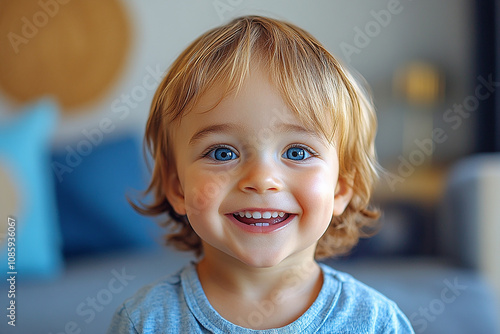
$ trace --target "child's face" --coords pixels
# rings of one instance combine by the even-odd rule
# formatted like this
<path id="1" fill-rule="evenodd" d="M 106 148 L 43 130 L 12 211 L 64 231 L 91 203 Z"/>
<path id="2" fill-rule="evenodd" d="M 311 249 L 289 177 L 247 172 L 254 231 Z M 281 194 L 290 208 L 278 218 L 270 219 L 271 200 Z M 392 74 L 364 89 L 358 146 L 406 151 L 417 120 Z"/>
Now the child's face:
<path id="1" fill-rule="evenodd" d="M 226 254 L 250 266 L 259 267 L 273 266 L 292 256 L 313 256 L 317 242 L 329 225 L 332 216 L 341 214 L 351 198 L 351 190 L 338 177 L 338 157 L 335 147 L 313 130 L 306 128 L 288 108 L 264 72 L 253 67 L 251 73 L 238 93 L 226 96 L 220 104 L 216 105 L 223 91 L 216 86 L 203 95 L 193 110 L 183 116 L 179 126 L 174 129 L 171 137 L 176 166 L 170 169 L 165 186 L 168 199 L 178 213 L 187 215 L 193 228 L 203 241 L 206 254 Z"/>

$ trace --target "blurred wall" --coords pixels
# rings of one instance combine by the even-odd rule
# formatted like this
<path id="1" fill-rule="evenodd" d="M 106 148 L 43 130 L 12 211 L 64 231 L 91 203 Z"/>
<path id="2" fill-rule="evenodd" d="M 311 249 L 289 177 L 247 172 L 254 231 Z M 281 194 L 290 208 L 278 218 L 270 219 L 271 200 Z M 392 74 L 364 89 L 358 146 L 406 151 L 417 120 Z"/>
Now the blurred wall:
<path id="1" fill-rule="evenodd" d="M 445 75 L 446 91 L 444 99 L 432 107 L 431 114 L 435 127 L 444 122 L 443 113 L 471 93 L 476 82 L 473 72 L 473 17 L 471 1 L 463 0 L 381 0 L 341 1 L 319 0 L 315 1 L 295 0 L 266 1 L 226 0 L 203 1 L 199 0 L 177 1 L 152 0 L 145 2 L 137 0 L 124 0 L 133 28 L 133 38 L 131 50 L 125 68 L 118 81 L 103 98 L 93 101 L 62 119 L 57 131 L 56 144 L 64 146 L 68 141 L 83 139 L 82 130 L 96 128 L 104 117 L 110 118 L 115 126 L 113 131 L 105 135 L 113 136 L 125 131 L 133 131 L 141 135 L 155 87 L 161 75 L 181 51 L 195 38 L 208 29 L 226 22 L 234 17 L 247 14 L 267 15 L 290 21 L 311 32 L 333 53 L 361 73 L 373 88 L 379 115 L 380 129 L 377 139 L 377 147 L 381 159 L 389 164 L 405 150 L 402 146 L 404 133 L 418 119 L 405 123 L 407 106 L 395 100 L 392 85 L 396 70 L 411 61 L 423 61 L 433 64 Z M 474 120 L 473 116 L 463 121 L 457 129 L 446 128 L 450 139 L 436 147 L 435 157 L 446 160 L 469 153 L 473 146 L 471 132 Z M 0 92 L 0 117 L 9 113 L 19 105 Z M 412 138 L 419 136 L 417 131 Z"/>

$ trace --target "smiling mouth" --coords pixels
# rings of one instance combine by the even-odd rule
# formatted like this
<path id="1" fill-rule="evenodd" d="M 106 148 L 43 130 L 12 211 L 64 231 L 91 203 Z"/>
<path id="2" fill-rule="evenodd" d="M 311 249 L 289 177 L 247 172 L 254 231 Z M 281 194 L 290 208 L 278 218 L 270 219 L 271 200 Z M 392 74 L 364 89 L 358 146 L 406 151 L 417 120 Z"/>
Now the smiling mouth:
<path id="1" fill-rule="evenodd" d="M 259 211 L 240 211 L 242 212 L 233 213 L 233 217 L 240 222 L 252 226 L 269 226 L 273 225 L 278 224 L 286 220 L 290 217 L 290 214 L 288 213 L 277 211 L 270 212 L 270 211 L 261 212 Z"/>

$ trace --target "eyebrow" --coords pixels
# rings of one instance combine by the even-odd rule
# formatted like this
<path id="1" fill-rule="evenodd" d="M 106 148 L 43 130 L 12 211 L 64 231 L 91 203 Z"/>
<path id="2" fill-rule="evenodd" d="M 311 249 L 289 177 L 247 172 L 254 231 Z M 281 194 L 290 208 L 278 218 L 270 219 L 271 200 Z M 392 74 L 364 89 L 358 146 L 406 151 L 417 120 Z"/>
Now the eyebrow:
<path id="1" fill-rule="evenodd" d="M 278 125 L 277 129 L 283 132 L 294 132 L 307 134 L 312 136 L 319 137 L 318 133 L 314 130 L 308 129 L 300 125 L 286 123 L 282 123 Z"/>
<path id="2" fill-rule="evenodd" d="M 193 145 L 198 141 L 212 134 L 230 132 L 240 133 L 245 131 L 244 127 L 240 125 L 231 123 L 224 123 L 220 124 L 216 124 L 207 126 L 199 130 L 193 135 L 189 141 L 189 145 Z M 286 123 L 280 123 L 275 129 L 281 132 L 289 133 L 291 132 L 302 133 L 316 137 L 320 137 L 316 131 L 311 130 L 299 125 Z"/>
<path id="3" fill-rule="evenodd" d="M 192 145 L 198 141 L 210 135 L 211 134 L 225 132 L 234 132 L 243 131 L 243 127 L 239 125 L 235 124 L 227 123 L 224 123 L 220 124 L 216 124 L 207 126 L 197 131 L 191 138 L 188 145 Z"/>

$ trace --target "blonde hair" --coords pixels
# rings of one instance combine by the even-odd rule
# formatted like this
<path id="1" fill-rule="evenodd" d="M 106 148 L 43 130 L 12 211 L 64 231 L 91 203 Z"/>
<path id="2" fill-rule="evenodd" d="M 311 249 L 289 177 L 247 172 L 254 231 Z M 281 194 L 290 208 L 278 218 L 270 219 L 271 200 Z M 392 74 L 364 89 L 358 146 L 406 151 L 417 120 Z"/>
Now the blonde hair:
<path id="1" fill-rule="evenodd" d="M 368 207 L 374 182 L 377 178 L 377 165 L 374 146 L 376 127 L 376 117 L 371 99 L 362 87 L 346 69 L 310 34 L 292 24 L 269 18 L 254 16 L 245 16 L 234 20 L 225 25 L 206 32 L 189 45 L 174 62 L 154 95 L 145 135 L 145 143 L 154 160 L 154 165 L 151 182 L 144 194 L 153 193 L 154 202 L 150 204 L 133 205 L 140 213 L 151 215 L 169 214 L 164 225 L 177 229 L 167 235 L 167 241 L 182 250 L 193 250 L 198 256 L 203 253 L 201 240 L 191 227 L 187 218 L 176 213 L 166 198 L 163 187 L 169 160 L 173 164 L 173 157 L 169 148 L 169 130 L 198 100 L 208 88 L 222 81 L 226 83 L 226 93 L 235 88 L 239 88 L 248 72 L 252 61 L 257 61 L 268 70 L 272 81 L 291 110 L 307 125 L 313 127 L 331 141 L 336 142 L 339 158 L 339 177 L 348 180 L 353 190 L 353 197 L 342 215 L 333 217 L 329 227 L 317 244 L 316 259 L 346 253 L 357 243 L 360 237 L 367 236 L 367 229 L 373 225 L 373 219 L 378 218 L 378 212 Z"/>

